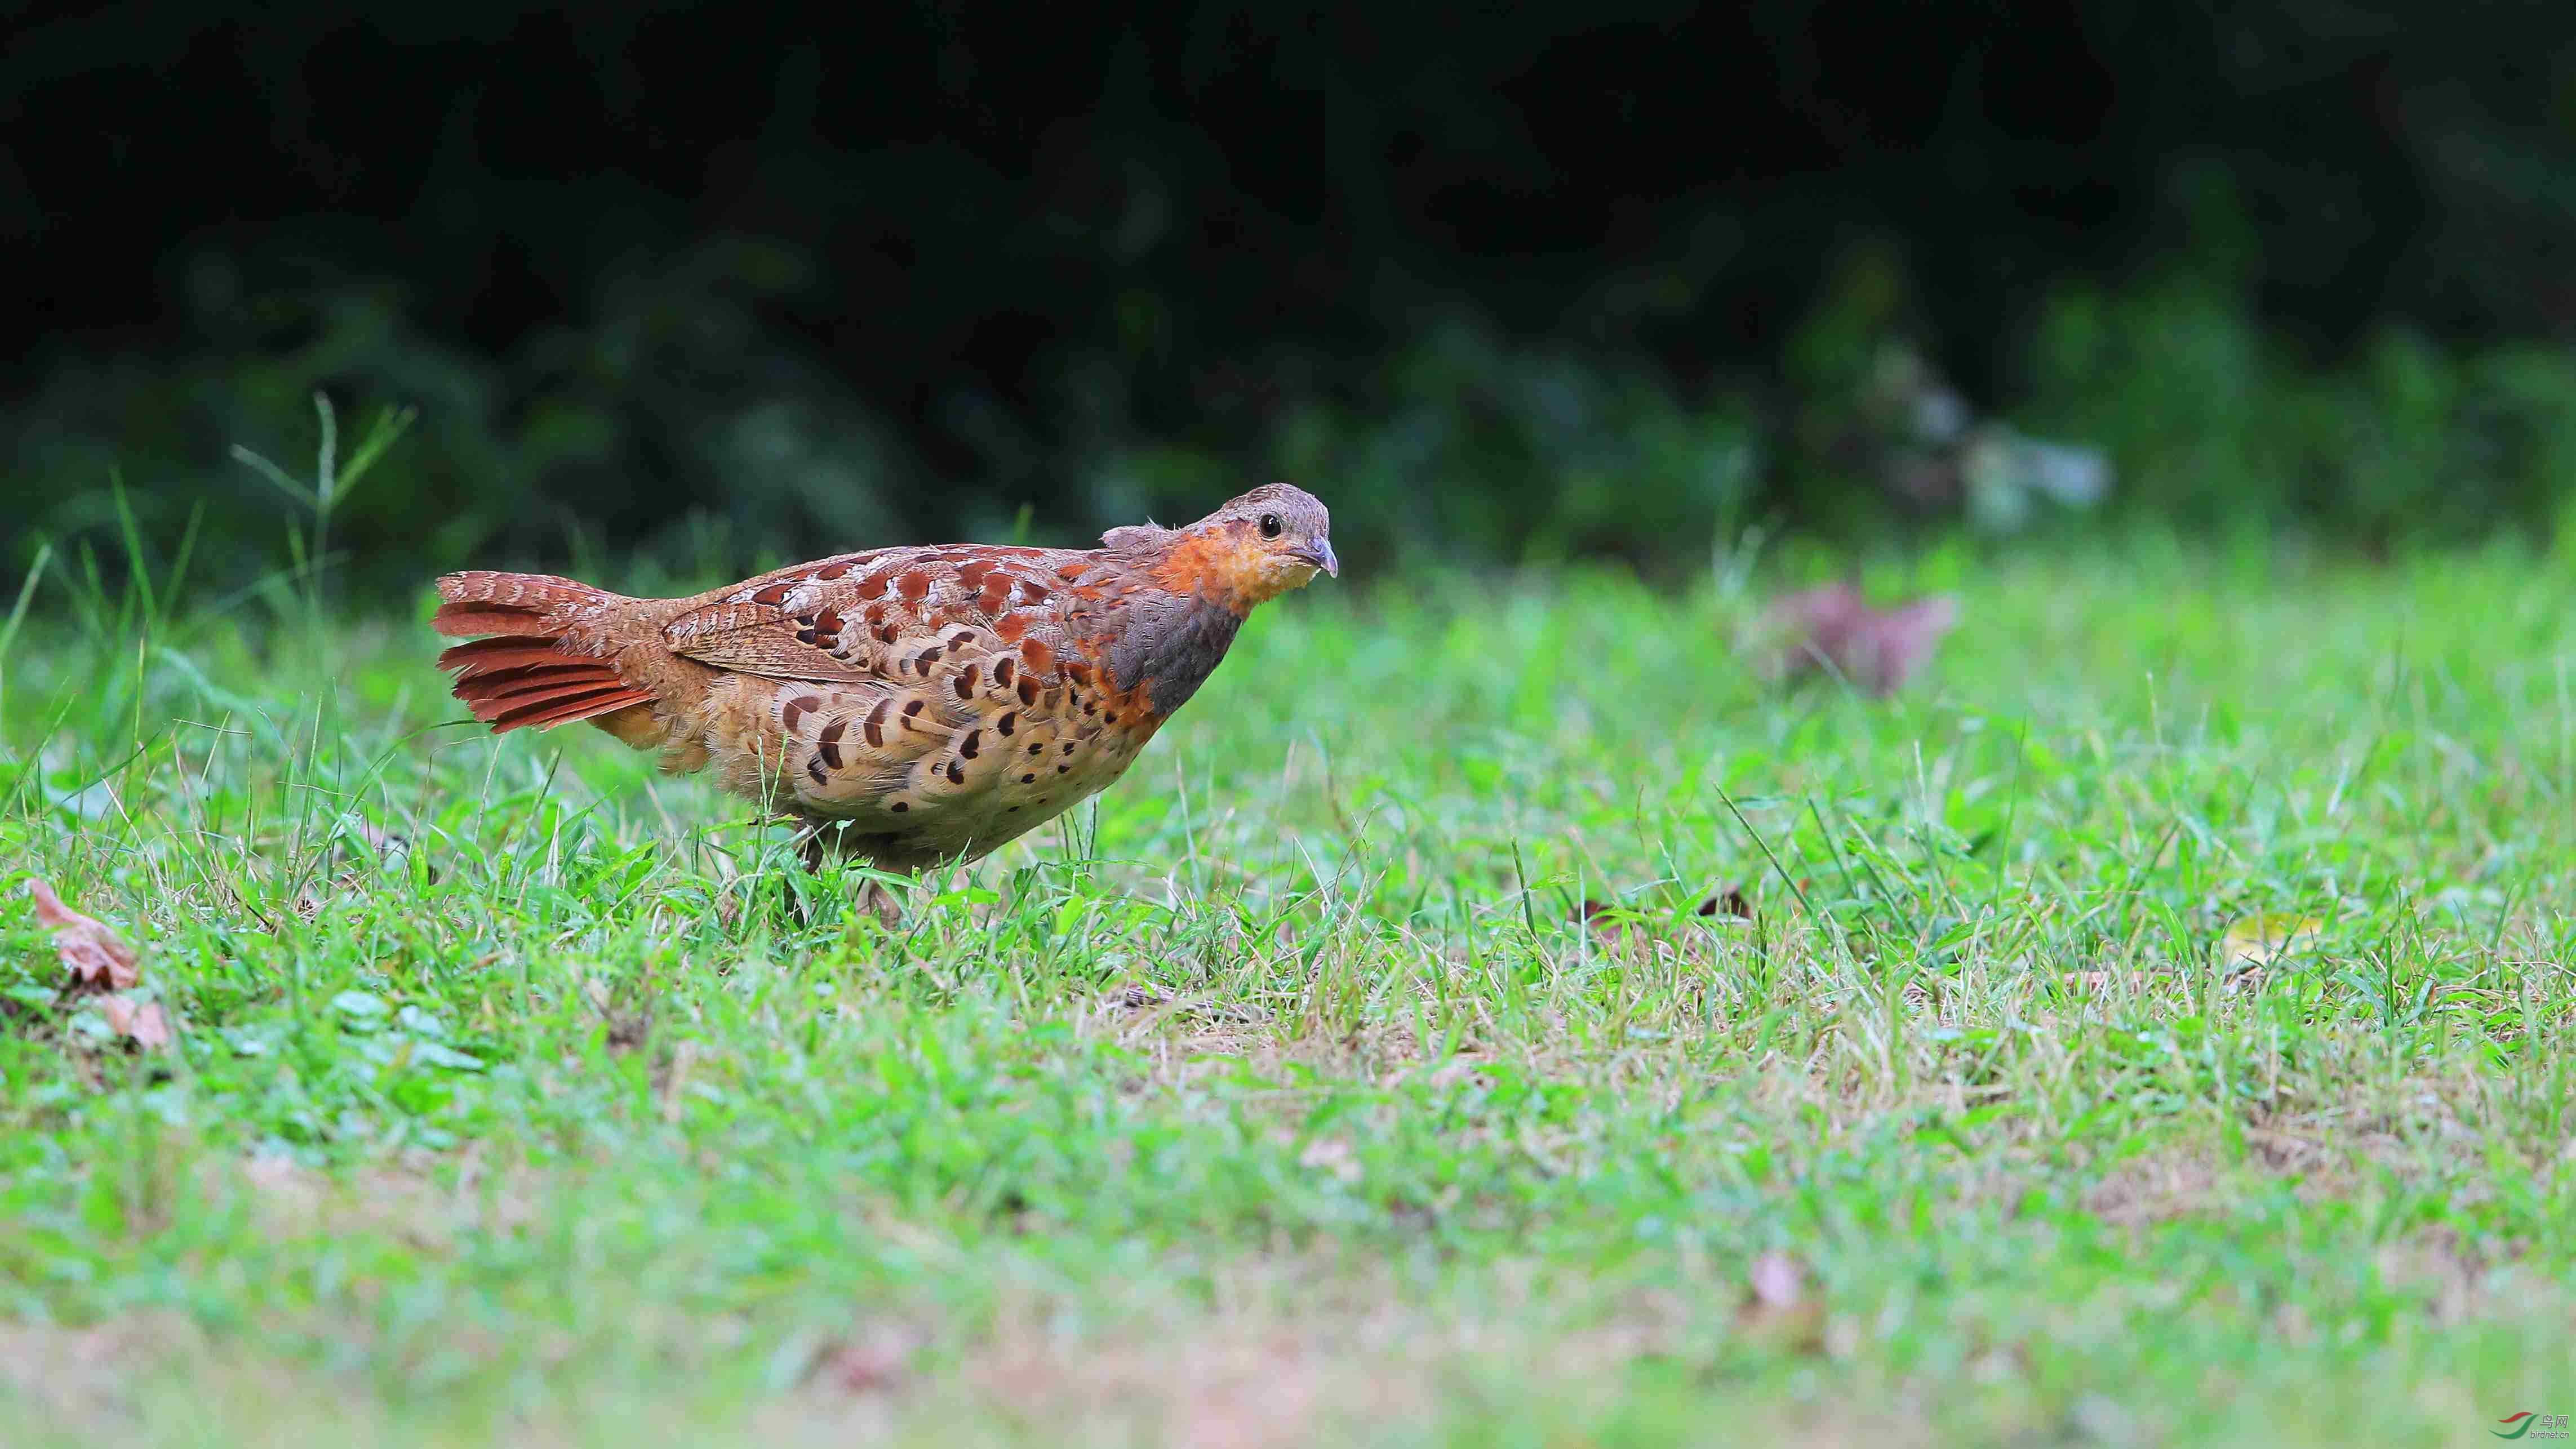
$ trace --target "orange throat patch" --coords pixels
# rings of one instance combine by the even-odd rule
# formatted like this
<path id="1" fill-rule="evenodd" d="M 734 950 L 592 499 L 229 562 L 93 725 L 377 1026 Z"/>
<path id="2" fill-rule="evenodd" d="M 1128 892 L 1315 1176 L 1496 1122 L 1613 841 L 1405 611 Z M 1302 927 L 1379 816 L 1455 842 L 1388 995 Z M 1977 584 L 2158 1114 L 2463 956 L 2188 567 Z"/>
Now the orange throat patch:
<path id="1" fill-rule="evenodd" d="M 1206 599 L 1241 618 L 1256 606 L 1304 584 L 1313 572 L 1309 569 L 1302 578 L 1297 567 L 1283 564 L 1269 548 L 1256 540 L 1228 534 L 1182 537 L 1152 570 L 1157 581 L 1174 593 Z"/>

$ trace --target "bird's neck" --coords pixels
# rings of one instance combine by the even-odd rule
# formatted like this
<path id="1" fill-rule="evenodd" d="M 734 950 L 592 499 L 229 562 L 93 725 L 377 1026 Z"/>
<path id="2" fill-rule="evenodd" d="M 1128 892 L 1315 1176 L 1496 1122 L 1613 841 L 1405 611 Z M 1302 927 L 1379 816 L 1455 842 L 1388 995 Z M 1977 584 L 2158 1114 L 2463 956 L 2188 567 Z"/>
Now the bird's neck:
<path id="1" fill-rule="evenodd" d="M 1188 701 L 1224 657 L 1242 623 L 1242 615 L 1207 597 L 1154 590 L 1130 600 L 1106 643 L 1105 657 L 1118 689 L 1127 690 L 1148 686 L 1148 702 L 1154 714 L 1166 717 Z"/>

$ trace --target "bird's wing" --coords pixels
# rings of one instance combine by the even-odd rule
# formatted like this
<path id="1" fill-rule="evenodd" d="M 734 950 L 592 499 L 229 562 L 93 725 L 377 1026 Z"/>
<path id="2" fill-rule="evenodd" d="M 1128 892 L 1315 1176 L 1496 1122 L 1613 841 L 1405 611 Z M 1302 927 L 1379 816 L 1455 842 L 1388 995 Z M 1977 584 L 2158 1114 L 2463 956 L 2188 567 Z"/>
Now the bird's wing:
<path id="1" fill-rule="evenodd" d="M 1029 550 L 950 548 L 887 550 L 788 569 L 725 590 L 668 621 L 664 641 L 675 653 L 740 674 L 777 682 L 757 690 L 761 736 L 779 741 L 778 775 L 815 812 L 892 823 L 895 813 L 909 813 L 906 828 L 921 829 L 943 814 L 967 817 L 1052 814 L 1067 787 L 1088 785 L 1086 763 L 1113 712 L 1092 661 L 1069 640 L 1065 608 L 1092 555 Z"/>
<path id="2" fill-rule="evenodd" d="M 962 546 L 876 550 L 795 566 L 734 585 L 666 622 L 663 640 L 675 653 L 711 666 L 778 679 L 828 682 L 903 681 L 924 679 L 940 660 L 975 641 L 960 634 L 995 630 L 1007 644 L 1035 637 L 1051 649 L 1061 644 L 1055 595 L 1069 561 L 1087 560 L 1089 555 L 1071 552 Z"/>

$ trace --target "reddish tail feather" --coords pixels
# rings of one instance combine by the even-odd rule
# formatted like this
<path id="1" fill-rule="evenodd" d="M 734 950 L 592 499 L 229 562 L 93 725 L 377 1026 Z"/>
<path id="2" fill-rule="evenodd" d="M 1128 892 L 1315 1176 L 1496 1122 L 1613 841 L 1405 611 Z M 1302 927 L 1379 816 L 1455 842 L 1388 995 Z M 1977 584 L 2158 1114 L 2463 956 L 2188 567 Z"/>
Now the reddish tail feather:
<path id="1" fill-rule="evenodd" d="M 450 575 L 438 581 L 444 602 L 431 622 L 439 633 L 451 636 L 490 635 L 446 649 L 437 662 L 456 674 L 453 694 L 496 733 L 588 719 L 651 701 L 652 695 L 627 683 L 610 664 L 566 642 L 565 633 L 583 614 L 619 601 L 619 597 L 574 581 L 552 577 L 475 571 Z"/>

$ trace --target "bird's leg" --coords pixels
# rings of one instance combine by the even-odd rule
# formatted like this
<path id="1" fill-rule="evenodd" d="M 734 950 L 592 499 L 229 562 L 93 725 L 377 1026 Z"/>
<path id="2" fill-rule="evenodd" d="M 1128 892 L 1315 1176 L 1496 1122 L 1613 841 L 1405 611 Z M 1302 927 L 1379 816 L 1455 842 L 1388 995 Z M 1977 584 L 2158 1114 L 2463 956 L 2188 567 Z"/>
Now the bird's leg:
<path id="1" fill-rule="evenodd" d="M 791 882 L 782 882 L 784 914 L 795 927 L 801 929 L 811 925 L 810 915 L 799 889 Z M 809 875 L 820 876 L 826 855 L 818 835 L 809 832 L 797 841 L 797 852 Z"/>
<path id="2" fill-rule="evenodd" d="M 810 876 L 820 878 L 828 863 L 833 863 L 836 853 L 832 851 L 824 836 L 825 827 L 811 824 L 796 841 L 797 854 Z M 803 895 L 791 882 L 785 885 L 787 914 L 797 927 L 802 928 L 812 924 Z"/>
<path id="3" fill-rule="evenodd" d="M 872 914 L 890 931 L 900 927 L 904 915 L 897 896 L 880 881 L 870 880 L 865 885 L 858 903 L 860 908 Z"/>
<path id="4" fill-rule="evenodd" d="M 810 874 L 821 875 L 827 862 L 842 863 L 849 853 L 842 843 L 842 832 L 834 826 L 818 824 L 810 828 L 799 841 L 799 853 Z M 871 879 L 864 884 L 856 903 L 858 908 L 873 915 L 890 931 L 900 927 L 903 916 L 900 900 L 883 882 Z M 806 923 L 801 902 L 791 893 L 791 905 L 800 925 Z"/>

